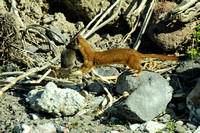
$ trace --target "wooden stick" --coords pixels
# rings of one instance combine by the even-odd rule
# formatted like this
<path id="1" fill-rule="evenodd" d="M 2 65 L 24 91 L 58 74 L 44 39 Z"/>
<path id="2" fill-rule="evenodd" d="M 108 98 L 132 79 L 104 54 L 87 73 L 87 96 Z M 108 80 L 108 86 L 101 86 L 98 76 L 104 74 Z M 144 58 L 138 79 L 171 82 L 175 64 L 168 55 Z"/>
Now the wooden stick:
<path id="1" fill-rule="evenodd" d="M 25 26 L 21 18 L 20 17 L 18 12 L 16 6 L 15 0 L 11 0 L 11 5 L 13 12 L 17 17 L 19 21 L 22 28 L 26 27 Z"/>
<path id="2" fill-rule="evenodd" d="M 58 60 L 60 57 L 60 55 L 58 55 L 58 56 L 54 58 L 51 62 L 51 63 L 49 62 L 44 65 L 45 66 L 33 68 L 31 69 L 27 72 L 22 75 L 19 76 L 12 81 L 0 90 L 0 98 L 3 94 L 3 92 L 4 92 L 10 88 L 14 85 L 20 80 L 32 74 L 43 70 L 50 66 L 51 64 L 52 63 Z"/>
<path id="3" fill-rule="evenodd" d="M 133 47 L 136 51 L 138 49 L 141 42 L 142 35 L 143 35 L 145 31 L 149 21 L 153 12 L 154 7 L 156 2 L 156 0 L 152 0 L 151 4 L 148 11 L 144 21 L 141 29 L 138 36 L 136 41 L 133 46 Z"/>
<path id="4" fill-rule="evenodd" d="M 107 10 L 101 17 L 97 22 L 86 35 L 82 35 L 82 37 L 86 39 L 86 38 L 96 31 L 101 28 L 115 18 L 118 14 L 121 8 L 121 7 L 123 0 L 117 0 L 111 7 L 107 9 Z M 111 13 L 111 10 L 115 7 L 117 3 L 119 3 L 120 1 L 120 4 L 116 13 L 109 18 L 107 20 L 100 24 L 100 23 L 106 16 L 110 11 Z"/>
<path id="5" fill-rule="evenodd" d="M 40 83 L 51 71 L 51 69 L 49 69 L 37 82 L 35 83 Z"/>

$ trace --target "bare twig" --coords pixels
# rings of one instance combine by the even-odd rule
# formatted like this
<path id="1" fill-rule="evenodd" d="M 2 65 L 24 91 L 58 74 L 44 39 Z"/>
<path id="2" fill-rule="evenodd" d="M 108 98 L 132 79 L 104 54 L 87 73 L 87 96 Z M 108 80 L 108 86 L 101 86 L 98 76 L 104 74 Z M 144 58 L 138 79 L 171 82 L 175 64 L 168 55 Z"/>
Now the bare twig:
<path id="1" fill-rule="evenodd" d="M 112 96 L 104 84 L 100 82 L 101 85 L 106 92 L 107 94 L 108 99 L 109 97 L 109 102 L 106 107 L 102 107 L 104 108 L 99 112 L 98 113 L 99 115 L 105 112 L 105 110 L 106 110 L 110 107 L 112 106 L 113 102 L 113 97 Z M 109 115 L 110 111 L 109 113 L 108 111 L 108 117 Z"/>
<path id="2" fill-rule="evenodd" d="M 110 84 L 110 81 L 109 81 L 103 77 L 98 74 L 93 68 L 92 71 L 96 76 L 97 76 L 103 81 L 109 84 Z"/>
<path id="3" fill-rule="evenodd" d="M 146 16 L 142 26 L 137 39 L 133 46 L 133 47 L 136 51 L 138 49 L 141 42 L 142 35 L 143 35 L 145 31 L 147 26 L 152 14 L 155 4 L 156 4 L 156 0 L 152 0 L 151 4 L 150 5 L 149 9 Z"/>
<path id="4" fill-rule="evenodd" d="M 45 83 L 24 83 L 18 82 L 13 86 L 44 86 L 47 84 Z M 65 86 L 78 85 L 76 83 L 71 84 L 70 82 L 70 84 L 67 82 L 62 82 L 56 83 L 56 82 L 54 83 L 58 86 Z M 0 81 L 0 85 L 3 85 L 11 83 L 12 82 L 6 81 Z M 80 85 L 84 86 L 82 84 L 78 84 Z M 21 88 L 16 88 L 19 89 L 23 89 Z"/>
<path id="5" fill-rule="evenodd" d="M 3 94 L 3 92 L 4 92 L 10 88 L 14 85 L 17 84 L 15 83 L 22 79 L 32 74 L 43 70 L 50 66 L 51 64 L 52 63 L 58 60 L 60 57 L 60 55 L 58 55 L 58 56 L 54 58 L 51 62 L 51 63 L 49 62 L 45 64 L 41 67 L 38 67 L 30 69 L 30 70 L 22 75 L 19 76 L 12 81 L 10 81 L 12 82 L 8 84 L 0 90 L 0 98 Z"/>
<path id="6" fill-rule="evenodd" d="M 130 32 L 124 36 L 124 38 L 121 43 L 125 43 L 127 40 L 136 29 L 137 26 L 139 22 L 140 15 L 139 14 L 137 21 L 134 26 L 132 24 L 132 28 Z"/>
<path id="7" fill-rule="evenodd" d="M 117 0 L 111 7 L 107 9 L 107 10 L 101 17 L 97 22 L 91 29 L 87 34 L 81 36 L 83 36 L 83 38 L 86 38 L 96 31 L 101 28 L 115 18 L 118 14 L 121 8 L 121 7 L 123 0 Z M 115 14 L 113 15 L 105 21 L 104 22 L 100 24 L 100 23 L 106 16 L 110 11 L 111 13 L 111 11 L 117 4 L 118 3 L 120 2 L 120 4 Z"/>
<path id="8" fill-rule="evenodd" d="M 103 13 L 101 9 L 100 12 L 100 13 L 95 16 L 88 24 L 84 30 L 80 33 L 80 35 L 84 35 L 85 33 L 94 21 Z"/>
<path id="9" fill-rule="evenodd" d="M 40 83 L 51 71 L 51 69 L 49 69 L 37 82 L 35 83 Z"/>
<path id="10" fill-rule="evenodd" d="M 58 79 L 53 77 L 47 76 L 43 78 L 45 79 L 44 80 L 57 82 L 64 83 L 70 85 L 75 85 L 77 84 L 71 81 L 69 81 L 65 79 Z M 21 75 L 26 73 L 24 72 L 18 71 L 20 72 L 5 72 L 1 73 L 1 76 L 5 76 L 16 75 Z M 40 78 L 44 75 L 40 75 L 36 73 L 29 75 L 29 77 Z"/>
<path id="11" fill-rule="evenodd" d="M 174 69 L 176 66 L 172 66 L 172 67 L 161 69 L 155 71 L 155 72 L 159 72 L 161 74 L 170 70 Z"/>
<path id="12" fill-rule="evenodd" d="M 199 0 L 184 0 L 180 3 L 182 4 L 178 4 L 180 5 L 171 11 L 173 14 L 174 14 L 178 12 L 182 12 L 187 9 L 198 1 Z"/>
<path id="13" fill-rule="evenodd" d="M 133 12 L 134 16 L 139 16 L 142 11 L 145 7 L 145 5 L 147 1 L 148 0 L 142 0 L 142 1 L 137 9 Z"/>
<path id="14" fill-rule="evenodd" d="M 19 21 L 22 28 L 26 27 L 25 26 L 21 18 L 20 17 L 18 12 L 16 6 L 15 0 L 11 0 L 11 4 L 13 12 L 17 17 Z"/>

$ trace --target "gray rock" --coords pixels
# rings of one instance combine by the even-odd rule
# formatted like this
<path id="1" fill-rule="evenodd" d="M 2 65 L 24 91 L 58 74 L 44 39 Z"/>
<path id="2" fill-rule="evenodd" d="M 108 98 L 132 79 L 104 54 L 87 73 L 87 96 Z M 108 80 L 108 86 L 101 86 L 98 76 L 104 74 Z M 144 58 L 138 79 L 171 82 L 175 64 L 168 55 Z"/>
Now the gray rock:
<path id="1" fill-rule="evenodd" d="M 175 125 L 176 127 L 181 126 L 184 124 L 183 121 L 179 120 L 180 121 L 175 122 Z"/>
<path id="2" fill-rule="evenodd" d="M 160 130 L 165 128 L 167 126 L 164 124 L 152 121 L 148 121 L 148 122 L 141 124 L 139 128 L 138 126 L 139 131 L 151 133 L 155 133 L 160 131 Z"/>
<path id="3" fill-rule="evenodd" d="M 96 80 L 90 80 L 88 81 L 87 82 L 87 88 L 90 92 L 94 92 L 98 94 L 103 93 L 105 92 L 102 86 L 99 82 L 103 82 L 99 80 L 98 81 Z M 108 88 L 106 89 L 111 89 L 111 86 L 107 84 L 102 83 Z"/>
<path id="4" fill-rule="evenodd" d="M 101 76 L 118 76 L 119 74 L 118 70 L 116 68 L 112 67 L 97 67 L 95 68 L 94 68 L 97 73 Z"/>
<path id="5" fill-rule="evenodd" d="M 37 51 L 38 49 L 39 48 L 27 42 L 25 42 L 25 47 L 26 45 L 25 49 L 33 53 Z"/>
<path id="6" fill-rule="evenodd" d="M 165 123 L 169 122 L 171 120 L 171 116 L 168 114 L 166 114 L 164 115 L 159 118 L 160 122 Z"/>
<path id="7" fill-rule="evenodd" d="M 195 116 L 199 121 L 200 119 L 200 103 L 199 105 L 200 101 L 200 78 L 199 78 L 197 83 L 195 87 L 189 94 L 186 99 L 186 104 L 189 109 L 191 114 Z"/>
<path id="8" fill-rule="evenodd" d="M 57 87 L 53 82 L 49 82 L 45 87 L 44 90 L 33 90 L 28 93 L 26 100 L 30 103 L 30 107 L 34 110 L 38 112 L 42 112 L 41 111 L 53 114 L 55 116 L 61 116 L 61 115 L 65 116 L 72 115 L 76 114 L 80 109 L 84 107 L 86 103 L 84 102 L 86 101 L 84 97 L 80 95 L 77 91 L 71 89 L 65 88 L 67 89 L 63 89 L 57 88 Z"/>
<path id="9" fill-rule="evenodd" d="M 175 132 L 181 133 L 185 133 L 186 131 L 186 127 L 182 126 L 179 126 L 175 127 Z"/>
<path id="10" fill-rule="evenodd" d="M 33 114 L 35 113 L 30 113 L 30 116 L 32 120 L 36 120 L 39 119 L 39 114 L 37 113 Z"/>
<path id="11" fill-rule="evenodd" d="M 56 129 L 53 123 L 47 123 L 45 124 L 36 126 L 34 130 L 30 132 L 33 133 L 52 133 L 56 132 Z"/>
<path id="12" fill-rule="evenodd" d="M 32 127 L 26 124 L 22 124 L 18 125 L 13 128 L 13 132 L 16 133 L 27 133 L 31 132 L 32 128 Z"/>
<path id="13" fill-rule="evenodd" d="M 149 121 L 156 117 L 157 116 L 162 112 L 164 111 L 167 105 L 170 101 L 172 97 L 172 91 L 173 91 L 171 86 L 169 86 L 168 81 L 163 78 L 160 74 L 151 72 L 144 71 L 137 77 L 133 77 L 132 74 L 126 73 L 128 72 L 124 73 L 118 77 L 117 85 L 117 89 L 116 91 L 121 94 L 125 91 L 132 92 L 125 100 L 121 100 L 117 102 L 114 105 L 115 109 L 114 113 L 118 118 L 127 120 L 131 122 L 140 122 Z"/>
<path id="14" fill-rule="evenodd" d="M 63 126 L 59 126 L 57 129 L 57 132 L 60 133 L 66 133 L 70 132 L 68 128 L 67 130 L 67 128 Z"/>
<path id="15" fill-rule="evenodd" d="M 189 129 L 193 130 L 197 128 L 197 127 L 194 123 L 190 122 L 186 123 L 186 124 L 189 128 Z"/>
<path id="16" fill-rule="evenodd" d="M 50 15 L 48 16 L 44 16 L 44 19 L 42 20 L 44 24 L 47 24 L 53 22 L 51 21 L 55 21 L 55 19 L 54 15 Z"/>
<path id="17" fill-rule="evenodd" d="M 133 131 L 134 131 L 139 127 L 140 127 L 141 124 L 133 124 L 128 127 Z"/>
<path id="18" fill-rule="evenodd" d="M 65 42 L 70 40 L 69 34 L 68 33 L 64 33 L 64 32 L 54 27 L 50 27 L 50 30 L 47 30 L 47 34 L 49 35 L 51 39 L 55 41 L 57 43 L 61 43 L 61 44 Z M 59 36 L 62 38 L 57 37 Z"/>
<path id="19" fill-rule="evenodd" d="M 125 123 L 121 120 L 115 117 L 111 117 L 110 120 L 112 122 L 116 124 L 123 124 Z"/>
<path id="20" fill-rule="evenodd" d="M 8 77 L 4 80 L 10 82 L 14 80 L 15 79 L 17 78 L 15 77 Z"/>
<path id="21" fill-rule="evenodd" d="M 178 110 L 182 110 L 186 109 L 186 104 L 184 103 L 178 103 Z"/>
<path id="22" fill-rule="evenodd" d="M 198 128 L 193 132 L 196 133 L 200 133 L 200 126 L 198 126 Z"/>
<path id="23" fill-rule="evenodd" d="M 200 63 L 196 63 L 196 62 L 192 60 L 190 60 L 186 61 L 180 62 L 180 64 L 177 68 L 176 71 L 178 74 L 180 79 L 181 81 L 181 79 L 185 81 L 186 80 L 190 82 L 190 80 L 195 78 L 199 77 L 200 69 Z"/>
<path id="24" fill-rule="evenodd" d="M 102 102 L 103 102 L 104 98 L 103 96 L 99 96 L 97 97 L 93 98 L 95 99 L 89 100 L 91 101 L 87 104 L 94 107 L 100 107 Z"/>

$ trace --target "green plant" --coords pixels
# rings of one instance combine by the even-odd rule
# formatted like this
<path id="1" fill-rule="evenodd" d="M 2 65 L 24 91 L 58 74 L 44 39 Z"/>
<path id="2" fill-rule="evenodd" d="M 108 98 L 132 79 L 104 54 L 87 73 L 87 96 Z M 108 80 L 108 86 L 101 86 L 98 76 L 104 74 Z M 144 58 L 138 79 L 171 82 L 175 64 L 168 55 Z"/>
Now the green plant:
<path id="1" fill-rule="evenodd" d="M 196 31 L 195 36 L 197 40 L 197 43 L 200 43 L 200 26 L 196 26 Z"/>
<path id="2" fill-rule="evenodd" d="M 193 60 L 195 55 L 200 56 L 200 51 L 198 51 L 198 50 L 193 48 L 193 50 L 192 48 L 189 52 L 188 50 L 188 54 L 190 54 L 190 56 Z"/>
<path id="3" fill-rule="evenodd" d="M 168 122 L 167 127 L 165 127 L 169 130 L 167 131 L 173 131 L 175 127 L 173 122 Z"/>
<path id="4" fill-rule="evenodd" d="M 107 122 L 110 128 L 111 127 L 115 127 L 116 126 L 114 122 L 110 121 L 107 121 Z"/>
<path id="5" fill-rule="evenodd" d="M 9 129 L 11 131 L 13 131 L 14 127 L 10 126 Z"/>
<path id="6" fill-rule="evenodd" d="M 78 126 L 78 122 L 77 122 L 70 124 L 66 124 L 66 127 L 71 128 L 77 128 Z"/>

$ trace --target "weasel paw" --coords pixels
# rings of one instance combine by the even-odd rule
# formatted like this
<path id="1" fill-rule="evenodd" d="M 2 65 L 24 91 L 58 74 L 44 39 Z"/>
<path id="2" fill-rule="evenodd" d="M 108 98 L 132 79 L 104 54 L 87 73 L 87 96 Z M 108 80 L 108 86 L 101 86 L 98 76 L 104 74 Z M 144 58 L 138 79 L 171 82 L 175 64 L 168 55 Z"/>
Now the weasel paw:
<path id="1" fill-rule="evenodd" d="M 82 74 L 82 71 L 80 70 L 78 71 L 76 71 L 71 74 L 76 75 Z"/>
<path id="2" fill-rule="evenodd" d="M 136 77 L 140 75 L 140 73 L 134 73 L 133 76 Z"/>

